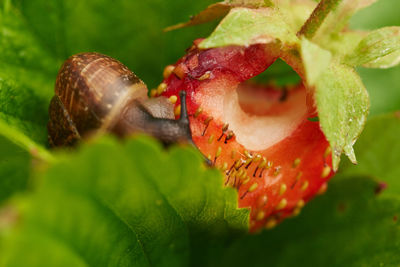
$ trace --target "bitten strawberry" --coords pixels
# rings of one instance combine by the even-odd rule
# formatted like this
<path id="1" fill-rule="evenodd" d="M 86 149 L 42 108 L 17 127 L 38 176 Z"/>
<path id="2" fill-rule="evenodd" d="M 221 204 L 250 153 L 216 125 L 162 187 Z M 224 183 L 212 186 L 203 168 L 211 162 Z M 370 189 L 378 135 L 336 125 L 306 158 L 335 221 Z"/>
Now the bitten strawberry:
<path id="1" fill-rule="evenodd" d="M 309 119 L 316 116 L 312 98 L 302 85 L 286 90 L 272 86 L 261 86 L 246 81 L 267 69 L 277 59 L 274 47 L 259 44 L 247 47 L 233 46 L 201 50 L 195 45 L 201 40 L 197 40 L 188 53 L 173 66 L 168 66 L 164 72 L 165 80 L 153 94 L 164 94 L 176 105 L 175 110 L 178 117 L 180 108 L 179 91 L 184 89 L 187 93 L 187 102 L 193 141 L 217 168 L 221 169 L 225 175 L 225 185 L 235 187 L 238 191 L 239 207 L 247 207 L 251 208 L 250 223 L 250 231 L 256 231 L 264 227 L 271 228 L 286 217 L 298 214 L 301 208 L 318 192 L 326 189 L 326 182 L 333 175 L 329 145 L 317 121 Z"/>

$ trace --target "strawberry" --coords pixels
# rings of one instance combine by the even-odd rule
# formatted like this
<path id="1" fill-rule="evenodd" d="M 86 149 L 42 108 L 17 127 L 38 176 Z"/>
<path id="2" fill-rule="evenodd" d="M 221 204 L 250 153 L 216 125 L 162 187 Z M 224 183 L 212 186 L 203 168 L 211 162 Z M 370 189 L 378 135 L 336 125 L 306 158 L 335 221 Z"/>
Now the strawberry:
<path id="1" fill-rule="evenodd" d="M 211 162 L 225 174 L 225 185 L 237 188 L 240 208 L 247 207 L 251 209 L 250 218 L 250 231 L 254 232 L 264 227 L 271 228 L 286 217 L 298 214 L 301 208 L 317 193 L 326 189 L 326 182 L 333 175 L 329 145 L 319 126 L 319 122 L 309 119 L 317 115 L 313 103 L 312 97 L 302 84 L 287 91 L 273 86 L 259 85 L 246 81 L 267 69 L 277 58 L 276 48 L 260 44 L 247 47 L 233 46 L 203 50 L 198 49 L 197 44 L 202 40 L 196 40 L 187 54 L 174 65 L 166 67 L 164 73 L 165 81 L 151 94 L 156 95 L 161 94 L 168 97 L 175 105 L 176 116 L 179 116 L 180 108 L 179 91 L 184 90 L 187 94 L 187 102 L 193 141 L 203 154 L 207 156 Z"/>

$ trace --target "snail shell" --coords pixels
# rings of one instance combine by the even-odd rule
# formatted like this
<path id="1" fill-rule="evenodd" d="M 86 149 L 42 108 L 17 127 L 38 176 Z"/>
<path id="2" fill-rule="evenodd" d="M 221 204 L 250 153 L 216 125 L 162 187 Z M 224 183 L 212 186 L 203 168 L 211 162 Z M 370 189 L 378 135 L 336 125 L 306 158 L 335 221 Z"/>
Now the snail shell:
<path id="1" fill-rule="evenodd" d="M 175 142 L 181 140 L 191 140 L 189 122 L 185 113 L 180 120 L 174 120 L 173 105 L 164 97 L 148 99 L 146 86 L 136 75 L 120 62 L 110 57 L 97 53 L 82 53 L 70 57 L 62 66 L 57 77 L 55 88 L 55 95 L 50 102 L 49 113 L 50 120 L 48 124 L 49 142 L 52 146 L 71 145 L 75 144 L 79 139 L 95 132 L 112 132 L 120 136 L 124 136 L 138 132 L 148 133 L 160 139 L 165 143 Z"/>

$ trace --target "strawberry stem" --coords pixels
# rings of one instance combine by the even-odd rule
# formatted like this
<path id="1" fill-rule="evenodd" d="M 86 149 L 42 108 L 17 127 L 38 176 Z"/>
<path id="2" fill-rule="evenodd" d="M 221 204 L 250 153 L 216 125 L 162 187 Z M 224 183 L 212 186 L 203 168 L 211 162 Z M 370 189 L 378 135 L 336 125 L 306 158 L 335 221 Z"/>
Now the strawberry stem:
<path id="1" fill-rule="evenodd" d="M 302 35 L 311 40 L 325 19 L 332 10 L 336 9 L 342 0 L 321 0 L 308 19 L 297 34 L 298 36 L 302 36 Z"/>

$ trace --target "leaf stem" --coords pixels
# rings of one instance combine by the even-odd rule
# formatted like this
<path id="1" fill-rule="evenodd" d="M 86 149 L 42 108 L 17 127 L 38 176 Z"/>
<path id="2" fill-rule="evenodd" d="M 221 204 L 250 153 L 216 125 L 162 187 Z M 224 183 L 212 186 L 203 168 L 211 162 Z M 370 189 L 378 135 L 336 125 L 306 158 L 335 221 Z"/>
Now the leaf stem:
<path id="1" fill-rule="evenodd" d="M 29 153 L 35 158 L 45 162 L 52 162 L 55 160 L 53 155 L 46 149 L 32 140 L 24 134 L 17 130 L 11 127 L 4 122 L 0 120 L 0 134 L 6 138 L 20 147 L 24 149 Z"/>
<path id="2" fill-rule="evenodd" d="M 308 19 L 297 34 L 299 36 L 303 35 L 304 36 L 309 39 L 313 39 L 312 38 L 322 24 L 325 19 L 332 10 L 336 9 L 338 5 L 343 1 L 341 0 L 321 0 Z"/>

